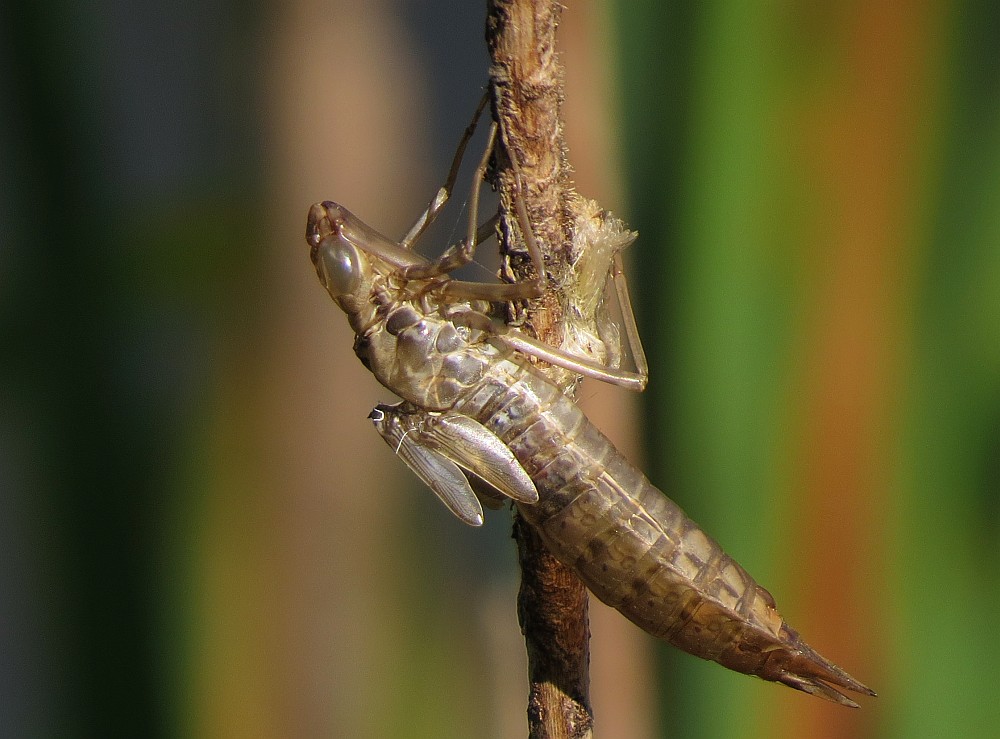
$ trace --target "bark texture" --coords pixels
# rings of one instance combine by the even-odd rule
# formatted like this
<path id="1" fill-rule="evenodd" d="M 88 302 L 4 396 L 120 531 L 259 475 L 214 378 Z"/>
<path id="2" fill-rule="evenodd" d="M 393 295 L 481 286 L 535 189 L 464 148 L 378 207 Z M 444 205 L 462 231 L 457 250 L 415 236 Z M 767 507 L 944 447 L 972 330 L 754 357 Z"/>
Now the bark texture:
<path id="1" fill-rule="evenodd" d="M 571 253 L 574 196 L 568 177 L 562 119 L 563 73 L 554 44 L 561 6 L 551 0 L 489 0 L 486 37 L 491 59 L 491 94 L 506 157 L 498 156 L 496 180 L 499 189 L 505 277 L 516 280 L 530 276 L 530 266 L 512 207 L 516 186 L 511 161 L 516 162 L 528 217 L 545 260 L 546 292 L 541 298 L 512 310 L 511 321 L 550 344 L 559 346 L 562 338 L 562 310 L 558 287 L 563 284 Z M 592 735 L 593 719 L 589 696 L 589 638 L 587 590 L 574 573 L 551 555 L 525 520 L 516 518 L 514 528 L 522 576 L 518 602 L 518 615 L 527 648 L 529 677 L 528 734 L 534 739 L 578 739 Z"/>

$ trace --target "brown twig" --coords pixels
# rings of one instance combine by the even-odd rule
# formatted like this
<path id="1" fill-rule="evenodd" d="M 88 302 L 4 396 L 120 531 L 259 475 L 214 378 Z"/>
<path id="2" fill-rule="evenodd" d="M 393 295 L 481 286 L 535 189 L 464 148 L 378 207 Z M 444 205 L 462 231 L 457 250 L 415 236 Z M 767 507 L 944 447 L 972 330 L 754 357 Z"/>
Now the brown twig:
<path id="1" fill-rule="evenodd" d="M 574 199 L 568 181 L 561 111 L 563 76 L 554 45 L 560 6 L 555 0 L 488 0 L 486 37 L 492 61 L 490 73 L 494 110 L 508 162 L 497 171 L 506 273 L 512 279 L 523 279 L 531 268 L 518 237 L 512 205 L 515 180 L 509 161 L 517 161 L 524 202 L 546 265 L 546 294 L 510 318 L 551 345 L 561 345 L 562 309 L 557 288 L 569 269 Z M 589 634 L 586 589 L 573 572 L 551 556 L 529 525 L 517 516 L 514 529 L 522 575 L 517 610 L 527 649 L 529 678 L 529 737 L 541 739 L 577 739 L 591 735 L 593 720 L 589 697 Z"/>

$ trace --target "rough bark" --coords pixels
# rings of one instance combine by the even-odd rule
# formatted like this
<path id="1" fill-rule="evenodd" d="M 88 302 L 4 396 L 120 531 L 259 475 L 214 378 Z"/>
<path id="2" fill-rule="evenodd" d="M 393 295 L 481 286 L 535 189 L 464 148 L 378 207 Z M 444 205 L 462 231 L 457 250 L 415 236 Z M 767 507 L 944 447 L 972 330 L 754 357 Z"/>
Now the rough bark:
<path id="1" fill-rule="evenodd" d="M 569 183 L 561 114 L 563 75 L 554 43 L 561 5 L 551 0 L 489 0 L 486 35 L 491 58 L 491 94 L 506 157 L 499 155 L 496 177 L 500 198 L 505 274 L 509 279 L 524 279 L 532 268 L 524 250 L 512 208 L 515 185 L 510 159 L 517 162 L 527 214 L 545 261 L 547 289 L 541 298 L 513 309 L 510 320 L 554 346 L 561 344 L 562 310 L 557 289 L 569 267 L 574 201 Z M 530 738 L 547 739 L 588 737 L 592 732 L 593 719 L 589 696 L 589 634 L 586 589 L 573 572 L 551 556 L 529 525 L 518 517 L 514 527 L 522 578 L 518 601 L 518 614 L 528 654 L 529 688 L 528 720 Z"/>

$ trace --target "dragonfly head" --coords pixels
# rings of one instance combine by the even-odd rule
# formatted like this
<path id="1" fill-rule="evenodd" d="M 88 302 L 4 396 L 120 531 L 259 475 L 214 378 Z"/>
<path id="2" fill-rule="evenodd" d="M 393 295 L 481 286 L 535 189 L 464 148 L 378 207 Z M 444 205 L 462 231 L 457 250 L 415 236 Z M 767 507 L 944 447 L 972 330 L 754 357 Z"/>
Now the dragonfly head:
<path id="1" fill-rule="evenodd" d="M 352 240 L 346 228 L 352 218 L 351 214 L 335 203 L 327 201 L 313 205 L 310 209 L 305 237 L 311 248 L 310 256 L 320 281 L 335 300 L 346 298 L 362 289 L 367 266 L 364 254 Z"/>

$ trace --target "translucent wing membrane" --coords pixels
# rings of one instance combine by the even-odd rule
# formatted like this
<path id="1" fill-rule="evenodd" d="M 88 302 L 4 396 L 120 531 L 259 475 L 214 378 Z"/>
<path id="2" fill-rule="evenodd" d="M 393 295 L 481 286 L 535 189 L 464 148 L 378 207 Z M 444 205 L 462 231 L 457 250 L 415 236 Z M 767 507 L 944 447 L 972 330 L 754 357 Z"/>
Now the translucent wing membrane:
<path id="1" fill-rule="evenodd" d="M 509 449 L 499 438 L 474 419 L 457 414 L 449 414 L 438 417 L 430 416 L 424 424 L 422 439 L 460 466 L 482 479 L 502 494 L 519 502 L 534 503 L 538 501 L 538 493 L 533 482 Z"/>
<path id="2" fill-rule="evenodd" d="M 455 516 L 465 523 L 475 527 L 483 524 L 483 509 L 460 467 L 443 454 L 421 443 L 413 430 L 404 428 L 393 408 L 388 406 L 377 406 L 369 416 L 382 437 L 415 474 L 425 483 Z"/>
<path id="3" fill-rule="evenodd" d="M 369 414 L 378 432 L 403 461 L 418 475 L 460 520 L 476 527 L 484 522 L 482 506 L 463 470 L 482 480 L 497 492 L 518 502 L 535 503 L 539 498 L 534 484 L 508 447 L 495 435 L 475 420 L 460 414 L 437 414 L 420 411 L 400 404 L 395 406 L 379 405 Z"/>

